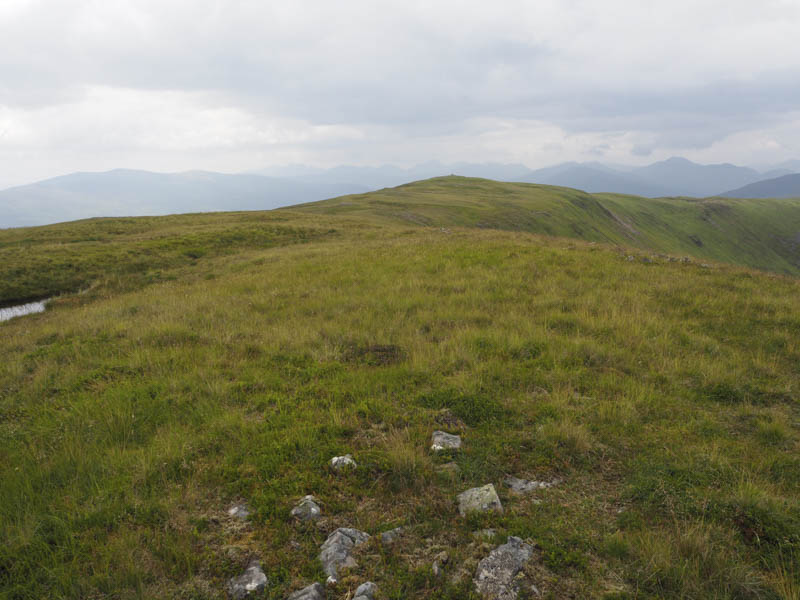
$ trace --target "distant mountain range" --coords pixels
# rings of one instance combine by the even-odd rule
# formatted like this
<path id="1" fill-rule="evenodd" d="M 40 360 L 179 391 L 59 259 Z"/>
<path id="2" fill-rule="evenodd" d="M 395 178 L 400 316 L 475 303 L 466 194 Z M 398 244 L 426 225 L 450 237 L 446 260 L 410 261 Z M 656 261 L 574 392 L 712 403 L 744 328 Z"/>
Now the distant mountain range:
<path id="1" fill-rule="evenodd" d="M 343 195 L 368 191 L 369 186 L 328 183 L 275 178 L 249 174 L 226 174 L 198 171 L 166 174 L 124 169 L 97 173 L 76 173 L 0 191 L 0 228 L 37 225 L 102 216 L 126 216 L 159 215 L 175 213 L 269 209 Z"/>
<path id="2" fill-rule="evenodd" d="M 0 191 L 0 228 L 35 225 L 100 216 L 129 216 L 197 212 L 268 209 L 379 189 L 450 174 L 504 181 L 534 183 L 574 188 L 593 193 L 607 192 L 648 197 L 690 196 L 773 197 L 800 197 L 800 188 L 793 173 L 800 170 L 800 161 L 788 161 L 763 172 L 729 164 L 701 165 L 682 158 L 672 158 L 643 167 L 610 166 L 597 162 L 571 162 L 535 170 L 521 164 L 477 163 L 425 163 L 409 168 L 386 165 L 378 167 L 341 166 L 325 169 L 301 165 L 268 168 L 252 173 L 228 174 L 200 171 L 161 173 L 121 169 L 97 173 L 75 173 Z"/>
<path id="3" fill-rule="evenodd" d="M 765 180 L 743 186 L 743 187 L 720 194 L 720 196 L 734 198 L 800 198 L 800 174 L 790 174 L 783 176 Z"/>
<path id="4" fill-rule="evenodd" d="M 535 170 L 520 164 L 427 163 L 406 169 L 388 165 L 379 167 L 337 167 L 325 170 L 296 165 L 266 169 L 257 173 L 298 180 L 331 183 L 358 183 L 376 189 L 451 174 L 505 181 L 526 182 L 575 188 L 592 193 L 608 192 L 653 197 L 680 196 L 709 197 L 759 181 L 800 171 L 800 161 L 790 161 L 761 172 L 753 168 L 724 164 L 701 165 L 683 158 L 675 157 L 643 167 L 610 166 L 597 162 L 570 162 Z"/>

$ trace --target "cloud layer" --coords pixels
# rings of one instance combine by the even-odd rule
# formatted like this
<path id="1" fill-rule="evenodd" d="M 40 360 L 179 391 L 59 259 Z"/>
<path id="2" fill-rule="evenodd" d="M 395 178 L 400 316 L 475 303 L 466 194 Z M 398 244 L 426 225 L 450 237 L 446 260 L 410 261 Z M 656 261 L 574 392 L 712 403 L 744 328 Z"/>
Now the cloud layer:
<path id="1" fill-rule="evenodd" d="M 800 4 L 793 0 L 684 0 L 633 2 L 627 0 L 453 1 L 366 1 L 271 3 L 246 0 L 3 0 L 0 11 L 0 159 L 4 167 L 0 186 L 73 170 L 123 166 L 161 170 L 200 168 L 238 171 L 289 161 L 318 164 L 443 161 L 513 161 L 539 166 L 567 159 L 642 162 L 680 153 L 696 160 L 765 163 L 800 156 L 800 49 L 795 40 L 800 27 Z"/>

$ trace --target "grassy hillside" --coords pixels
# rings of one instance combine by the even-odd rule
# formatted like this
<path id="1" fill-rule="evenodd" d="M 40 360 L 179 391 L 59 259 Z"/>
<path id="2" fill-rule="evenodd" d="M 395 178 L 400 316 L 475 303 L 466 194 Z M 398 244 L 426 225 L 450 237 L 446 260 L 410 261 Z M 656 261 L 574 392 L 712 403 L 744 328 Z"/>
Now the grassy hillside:
<path id="1" fill-rule="evenodd" d="M 307 205 L 301 209 L 317 213 L 379 218 L 393 222 L 444 227 L 458 226 L 492 228 L 571 237 L 646 249 L 669 254 L 686 254 L 703 259 L 716 260 L 795 275 L 800 274 L 800 200 L 754 200 L 674 198 L 654 199 L 608 194 L 587 194 L 573 189 L 529 184 L 509 183 L 462 177 L 442 177 L 371 193 L 344 197 Z"/>
<path id="2" fill-rule="evenodd" d="M 479 559 L 512 534 L 537 545 L 524 577 L 548 598 L 797 598 L 800 593 L 800 297 L 798 280 L 731 266 L 678 262 L 601 244 L 509 231 L 540 223 L 513 190 L 541 196 L 554 233 L 565 233 L 586 210 L 633 220 L 636 200 L 562 192 L 573 212 L 558 213 L 539 186 L 511 187 L 506 202 L 487 197 L 490 209 L 466 200 L 460 225 L 499 226 L 507 231 L 454 226 L 456 211 L 435 190 L 449 182 L 434 181 L 427 202 L 404 205 L 388 191 L 373 202 L 354 197 L 296 211 L 93 221 L 0 233 L 2 275 L 7 298 L 88 286 L 88 292 L 57 298 L 45 313 L 0 324 L 0 598 L 224 598 L 224 584 L 257 555 L 271 581 L 265 597 L 277 599 L 324 576 L 317 558 L 320 545 L 335 527 L 352 526 L 374 535 L 328 598 L 345 600 L 362 581 L 376 581 L 382 598 L 475 598 L 471 579 Z M 501 515 L 458 517 L 456 494 L 487 482 L 496 485 L 506 511 Z M 317 525 L 296 525 L 288 512 L 305 493 L 318 497 L 325 517 Z M 562 482 L 525 498 L 512 496 L 502 484 L 505 475 Z M 463 450 L 443 457 L 427 450 L 435 428 L 463 435 Z M 601 241 L 633 243 L 608 218 L 589 231 Z M 351 452 L 360 467 L 348 475 L 330 473 L 328 459 Z M 383 547 L 376 534 L 402 524 L 408 531 L 395 547 Z M 227 508 L 244 499 L 254 513 L 247 524 L 227 516 Z M 430 566 L 441 550 L 450 553 L 443 575 L 434 577 Z M 494 527 L 494 539 L 476 540 L 474 531 Z M 450 460 L 459 465 L 456 473 L 438 472 Z M 415 226 L 424 220 L 448 229 Z"/>

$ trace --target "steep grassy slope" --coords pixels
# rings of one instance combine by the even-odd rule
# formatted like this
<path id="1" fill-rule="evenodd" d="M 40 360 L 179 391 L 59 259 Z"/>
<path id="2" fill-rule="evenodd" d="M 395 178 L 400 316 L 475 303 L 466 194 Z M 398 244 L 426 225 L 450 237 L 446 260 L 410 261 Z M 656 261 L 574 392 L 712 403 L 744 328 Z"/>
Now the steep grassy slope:
<path id="1" fill-rule="evenodd" d="M 714 198 L 703 200 L 683 198 L 652 199 L 608 194 L 588 194 L 570 189 L 457 177 L 444 177 L 365 194 L 344 197 L 307 205 L 302 210 L 326 214 L 354 215 L 422 225 L 496 228 L 578 238 L 590 241 L 605 242 L 673 254 L 686 254 L 704 259 L 717 260 L 796 275 L 800 273 L 800 200 L 738 200 Z"/>
<path id="2" fill-rule="evenodd" d="M 45 313 L 0 324 L 0 598 L 222 598 L 225 580 L 240 573 L 251 555 L 260 556 L 271 582 L 266 597 L 277 598 L 323 577 L 316 556 L 328 532 L 351 525 L 375 534 L 402 524 L 409 529 L 397 547 L 383 548 L 376 537 L 357 552 L 358 564 L 328 595 L 341 600 L 366 578 L 378 583 L 383 598 L 472 598 L 471 573 L 493 545 L 515 534 L 537 545 L 525 577 L 550 598 L 797 598 L 800 584 L 800 370 L 800 298 L 797 280 L 732 267 L 627 257 L 611 247 L 514 231 L 409 227 L 416 218 L 453 220 L 454 211 L 435 192 L 421 209 L 382 203 L 383 216 L 357 198 L 327 205 L 346 216 L 292 212 L 189 216 L 152 220 L 104 221 L 14 232 L 50 241 L 91 226 L 102 240 L 63 245 L 82 269 L 108 263 L 112 275 L 96 280 L 89 294 L 62 297 Z M 491 481 L 498 487 L 505 514 L 461 520 L 455 506 L 456 493 Z M 476 203 L 466 207 L 462 223 L 519 226 L 512 216 L 540 223 L 509 194 L 508 204 L 485 211 Z M 201 232 L 233 228 L 251 231 L 255 241 L 187 257 Z M 297 526 L 288 515 L 293 503 L 309 492 L 319 497 L 325 517 L 319 525 Z M 563 482 L 527 498 L 513 497 L 500 485 L 505 474 Z M 462 432 L 464 449 L 451 457 L 428 452 L 432 430 Z M 327 470 L 327 460 L 348 451 L 360 463 L 357 472 L 338 477 Z M 228 506 L 245 499 L 255 513 L 248 525 L 226 517 Z M 564 192 L 576 214 L 603 209 L 582 196 Z M 445 549 L 451 555 L 442 578 L 431 574 L 432 558 Z M 30 256 L 18 249 L 1 263 L 7 274 Z M 608 222 L 594 232 L 601 239 L 627 239 Z M 471 535 L 484 526 L 498 530 L 490 546 Z M 437 474 L 436 466 L 453 459 L 460 468 L 454 476 Z M 140 265 L 132 279 L 113 271 L 128 260 Z M 570 215 L 542 223 L 569 229 Z M 102 264 L 104 247 L 121 260 Z"/>

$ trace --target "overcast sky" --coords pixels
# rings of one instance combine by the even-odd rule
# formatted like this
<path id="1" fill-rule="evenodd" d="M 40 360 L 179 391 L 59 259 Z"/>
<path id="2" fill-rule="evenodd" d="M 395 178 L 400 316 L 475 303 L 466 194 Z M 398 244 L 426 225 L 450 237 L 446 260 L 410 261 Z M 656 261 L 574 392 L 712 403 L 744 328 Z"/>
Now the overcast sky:
<path id="1" fill-rule="evenodd" d="M 290 0 L 0 0 L 0 187 L 73 171 L 124 167 L 174 171 L 197 168 L 233 172 L 280 164 L 411 164 L 428 161 L 520 162 L 536 168 L 571 159 L 643 164 L 678 154 L 697 161 L 762 165 L 800 156 L 800 0 L 484 0 L 474 1 Z"/>

